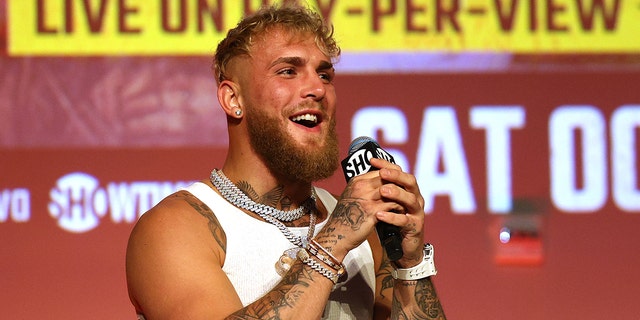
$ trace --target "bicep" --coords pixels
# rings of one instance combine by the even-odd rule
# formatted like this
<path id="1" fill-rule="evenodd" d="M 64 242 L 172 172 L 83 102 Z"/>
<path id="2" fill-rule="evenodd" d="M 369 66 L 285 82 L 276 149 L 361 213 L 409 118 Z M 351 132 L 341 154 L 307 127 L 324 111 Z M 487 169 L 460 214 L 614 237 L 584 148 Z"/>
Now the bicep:
<path id="1" fill-rule="evenodd" d="M 214 319 L 231 313 L 242 308 L 240 300 L 232 285 L 222 269 L 222 250 L 213 238 L 205 220 L 195 215 L 184 217 L 190 213 L 176 212 L 151 211 L 141 218 L 131 234 L 127 251 L 127 280 L 130 298 L 138 310 L 144 314 L 147 319 Z"/>

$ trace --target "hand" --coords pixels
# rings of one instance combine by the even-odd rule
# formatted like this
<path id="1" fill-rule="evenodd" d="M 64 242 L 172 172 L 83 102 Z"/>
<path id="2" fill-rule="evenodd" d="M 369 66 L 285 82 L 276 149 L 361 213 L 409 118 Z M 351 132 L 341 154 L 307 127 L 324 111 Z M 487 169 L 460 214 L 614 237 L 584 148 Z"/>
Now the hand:
<path id="1" fill-rule="evenodd" d="M 405 172 L 397 165 L 391 163 L 384 160 L 373 158 L 370 163 L 379 169 L 379 174 L 384 184 L 379 188 L 381 197 L 385 200 L 401 206 L 402 210 L 393 212 L 391 211 L 378 211 L 375 216 L 377 220 L 401 227 L 401 233 L 403 236 L 402 247 L 404 254 L 402 258 L 395 262 L 399 267 L 406 268 L 417 265 L 422 259 L 422 251 L 424 240 L 423 229 L 424 231 L 424 199 L 421 194 L 415 176 Z"/>
<path id="2" fill-rule="evenodd" d="M 315 238 L 318 243 L 330 251 L 339 259 L 343 257 L 352 249 L 360 245 L 373 231 L 377 222 L 376 213 L 381 212 L 404 211 L 403 206 L 387 199 L 383 198 L 380 189 L 384 183 L 379 171 L 375 170 L 352 178 L 348 183 L 326 225 Z"/>

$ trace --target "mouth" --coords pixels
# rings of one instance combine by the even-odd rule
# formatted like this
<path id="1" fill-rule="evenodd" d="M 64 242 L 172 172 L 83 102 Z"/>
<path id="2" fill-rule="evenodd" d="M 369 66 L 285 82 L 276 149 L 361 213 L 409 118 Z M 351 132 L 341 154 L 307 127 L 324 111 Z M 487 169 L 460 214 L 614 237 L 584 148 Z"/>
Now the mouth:
<path id="1" fill-rule="evenodd" d="M 301 114 L 296 116 L 291 117 L 290 120 L 297 124 L 304 126 L 308 128 L 313 128 L 317 126 L 320 122 L 319 116 L 314 114 L 306 113 L 305 114 Z"/>

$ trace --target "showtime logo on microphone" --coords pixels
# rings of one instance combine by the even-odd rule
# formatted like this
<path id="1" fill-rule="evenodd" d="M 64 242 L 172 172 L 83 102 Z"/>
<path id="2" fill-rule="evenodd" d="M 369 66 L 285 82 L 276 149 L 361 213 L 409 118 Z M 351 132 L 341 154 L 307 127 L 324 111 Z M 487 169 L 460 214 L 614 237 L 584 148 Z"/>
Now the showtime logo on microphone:
<path id="1" fill-rule="evenodd" d="M 370 163 L 370 159 L 373 158 L 383 159 L 395 164 L 394 158 L 386 151 L 378 146 L 376 142 L 367 137 L 362 137 L 354 140 L 350 149 L 350 155 L 341 162 L 346 181 L 348 181 L 354 177 L 370 171 L 372 167 Z"/>
<path id="2" fill-rule="evenodd" d="M 115 223 L 133 223 L 143 214 L 165 197 L 182 187 L 189 185 L 192 182 L 167 182 L 149 181 L 127 182 L 111 182 L 102 188 L 98 179 L 91 175 L 80 172 L 74 172 L 66 175 L 57 180 L 55 187 L 50 190 L 50 201 L 48 205 L 49 214 L 58 221 L 58 226 L 67 231 L 74 233 L 83 233 L 94 229 L 99 226 L 101 220 L 108 217 Z"/>
<path id="3" fill-rule="evenodd" d="M 345 162 L 345 174 L 347 177 L 349 179 L 353 177 L 369 171 L 371 168 L 370 160 L 373 156 L 370 150 L 365 149 L 361 149 L 352 154 Z"/>

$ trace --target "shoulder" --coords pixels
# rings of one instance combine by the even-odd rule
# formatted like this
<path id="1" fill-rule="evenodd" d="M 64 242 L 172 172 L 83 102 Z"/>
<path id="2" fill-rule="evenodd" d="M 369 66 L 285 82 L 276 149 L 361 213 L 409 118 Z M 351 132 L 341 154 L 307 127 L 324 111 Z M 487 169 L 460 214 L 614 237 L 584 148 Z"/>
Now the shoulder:
<path id="1" fill-rule="evenodd" d="M 232 287 L 221 268 L 225 257 L 224 249 L 226 242 L 225 236 L 212 210 L 187 191 L 179 191 L 167 197 L 141 217 L 131 232 L 126 253 L 126 271 L 129 296 L 136 309 L 151 317 L 155 314 L 169 314 L 183 309 L 176 307 L 199 303 L 193 294 L 198 293 L 214 296 L 219 300 L 234 306 L 240 303 Z M 219 293 L 210 288 L 226 288 L 217 291 L 224 292 L 228 298 L 221 298 Z"/>
<path id="2" fill-rule="evenodd" d="M 164 199 L 154 207 L 143 215 L 136 224 L 131 234 L 130 241 L 134 241 L 139 238 L 150 241 L 175 240 L 179 239 L 185 242 L 195 242 L 201 244 L 213 244 L 219 246 L 224 251 L 226 244 L 226 240 L 225 235 L 213 211 L 201 201 L 190 193 L 186 191 L 178 191 Z M 215 244 L 210 241 L 215 239 Z"/>

